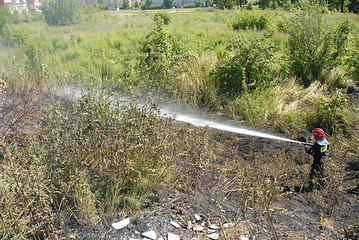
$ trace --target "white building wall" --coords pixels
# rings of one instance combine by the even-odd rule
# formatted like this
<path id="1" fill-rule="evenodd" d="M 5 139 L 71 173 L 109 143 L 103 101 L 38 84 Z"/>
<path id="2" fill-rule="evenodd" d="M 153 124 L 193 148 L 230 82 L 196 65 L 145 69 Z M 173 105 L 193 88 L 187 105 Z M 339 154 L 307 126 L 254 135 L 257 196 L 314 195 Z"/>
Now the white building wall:
<path id="1" fill-rule="evenodd" d="M 25 0 L 5 0 L 4 2 L 6 6 L 11 12 L 18 11 L 28 11 L 27 1 Z"/>

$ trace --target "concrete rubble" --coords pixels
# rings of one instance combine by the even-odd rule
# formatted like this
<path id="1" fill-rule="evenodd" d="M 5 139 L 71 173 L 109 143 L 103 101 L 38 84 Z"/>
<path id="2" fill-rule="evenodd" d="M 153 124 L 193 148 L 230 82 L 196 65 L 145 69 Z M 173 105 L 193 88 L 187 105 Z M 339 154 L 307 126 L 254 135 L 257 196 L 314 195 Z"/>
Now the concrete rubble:
<path id="1" fill-rule="evenodd" d="M 142 236 L 148 239 L 156 240 L 157 239 L 157 235 L 155 231 L 151 230 L 152 231 L 148 231 L 141 234 Z"/>
<path id="2" fill-rule="evenodd" d="M 114 223 L 112 223 L 112 226 L 116 229 L 118 230 L 126 227 L 130 222 L 130 218 L 124 218 L 126 219 L 122 219 L 121 221 Z"/>
<path id="3" fill-rule="evenodd" d="M 216 224 L 212 224 L 208 222 L 204 221 L 200 222 L 203 218 L 195 213 L 193 221 L 188 221 L 187 225 L 187 229 L 192 231 L 194 236 L 190 240 L 197 240 L 196 236 L 198 233 L 203 234 L 209 239 L 214 240 L 220 239 L 220 233 L 221 229 L 228 228 L 234 225 L 232 223 Z M 175 233 L 171 232 L 167 232 L 167 236 L 158 236 L 156 231 L 152 230 L 141 233 L 134 230 L 134 234 L 139 235 L 139 238 L 131 238 L 128 240 L 179 240 L 182 238 L 179 232 L 182 228 L 184 231 L 183 223 L 175 221 L 170 221 L 170 225 L 174 227 L 173 229 L 177 229 Z M 116 230 L 122 229 L 129 225 L 130 221 L 130 218 L 125 218 L 120 221 L 113 223 L 112 225 Z M 239 240 L 249 240 L 248 236 L 241 236 Z"/>

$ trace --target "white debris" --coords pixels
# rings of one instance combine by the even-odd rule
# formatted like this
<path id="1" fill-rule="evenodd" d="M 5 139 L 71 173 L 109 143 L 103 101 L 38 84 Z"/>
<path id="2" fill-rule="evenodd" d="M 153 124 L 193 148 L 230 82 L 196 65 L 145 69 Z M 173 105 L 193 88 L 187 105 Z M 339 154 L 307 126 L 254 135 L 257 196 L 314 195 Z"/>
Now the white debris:
<path id="1" fill-rule="evenodd" d="M 208 227 L 211 229 L 216 230 L 220 229 L 220 226 L 216 225 L 217 224 L 213 224 Z"/>
<path id="2" fill-rule="evenodd" d="M 246 236 L 242 235 L 242 237 L 241 235 L 239 240 L 248 240 L 250 239 Z"/>
<path id="3" fill-rule="evenodd" d="M 139 239 L 131 238 L 128 240 L 141 240 Z"/>
<path id="4" fill-rule="evenodd" d="M 214 233 L 218 230 L 210 229 L 210 228 L 206 231 L 209 233 Z"/>
<path id="5" fill-rule="evenodd" d="M 199 221 L 202 219 L 201 216 L 200 216 L 197 214 L 194 215 L 196 220 Z"/>
<path id="6" fill-rule="evenodd" d="M 180 236 L 172 233 L 168 233 L 168 235 L 167 240 L 180 240 Z"/>
<path id="7" fill-rule="evenodd" d="M 188 229 L 192 229 L 193 227 L 193 225 L 191 221 L 188 221 L 187 227 Z"/>
<path id="8" fill-rule="evenodd" d="M 194 227 L 193 225 L 193 230 L 196 231 L 203 231 L 204 229 L 202 226 L 196 225 Z"/>
<path id="9" fill-rule="evenodd" d="M 207 236 L 211 239 L 215 240 L 219 239 L 219 234 L 217 233 L 213 233 L 208 235 Z"/>
<path id="10" fill-rule="evenodd" d="M 171 221 L 170 224 L 175 227 L 178 228 L 182 227 L 176 222 L 174 221 Z"/>
<path id="11" fill-rule="evenodd" d="M 157 239 L 157 235 L 155 231 L 151 230 L 152 231 L 148 231 L 141 234 L 143 236 L 150 239 L 155 240 Z"/>
<path id="12" fill-rule="evenodd" d="M 234 225 L 232 224 L 234 223 L 225 223 L 224 222 L 223 227 L 228 228 Z"/>
<path id="13" fill-rule="evenodd" d="M 124 218 L 126 219 L 122 219 L 121 221 L 114 223 L 112 223 L 112 225 L 114 228 L 118 230 L 123 228 L 127 226 L 130 222 L 130 218 Z"/>

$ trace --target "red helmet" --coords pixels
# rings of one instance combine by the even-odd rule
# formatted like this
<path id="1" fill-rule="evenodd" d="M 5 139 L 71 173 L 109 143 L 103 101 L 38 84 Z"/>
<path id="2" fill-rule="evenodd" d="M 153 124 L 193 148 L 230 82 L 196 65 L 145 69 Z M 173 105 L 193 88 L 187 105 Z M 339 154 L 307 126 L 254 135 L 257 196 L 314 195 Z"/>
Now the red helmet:
<path id="1" fill-rule="evenodd" d="M 320 128 L 314 128 L 316 129 L 312 130 L 312 132 L 314 136 L 315 140 L 323 140 L 324 138 L 325 133 L 324 130 L 323 130 Z"/>

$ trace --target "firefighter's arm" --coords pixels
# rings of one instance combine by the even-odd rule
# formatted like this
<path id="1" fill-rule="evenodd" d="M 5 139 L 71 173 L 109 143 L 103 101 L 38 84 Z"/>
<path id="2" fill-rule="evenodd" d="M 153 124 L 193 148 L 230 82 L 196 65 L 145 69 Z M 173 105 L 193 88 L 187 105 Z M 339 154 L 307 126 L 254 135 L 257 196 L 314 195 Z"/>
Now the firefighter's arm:
<path id="1" fill-rule="evenodd" d="M 305 146 L 305 150 L 307 154 L 313 155 L 314 151 L 313 148 L 313 144 L 306 144 Z"/>

